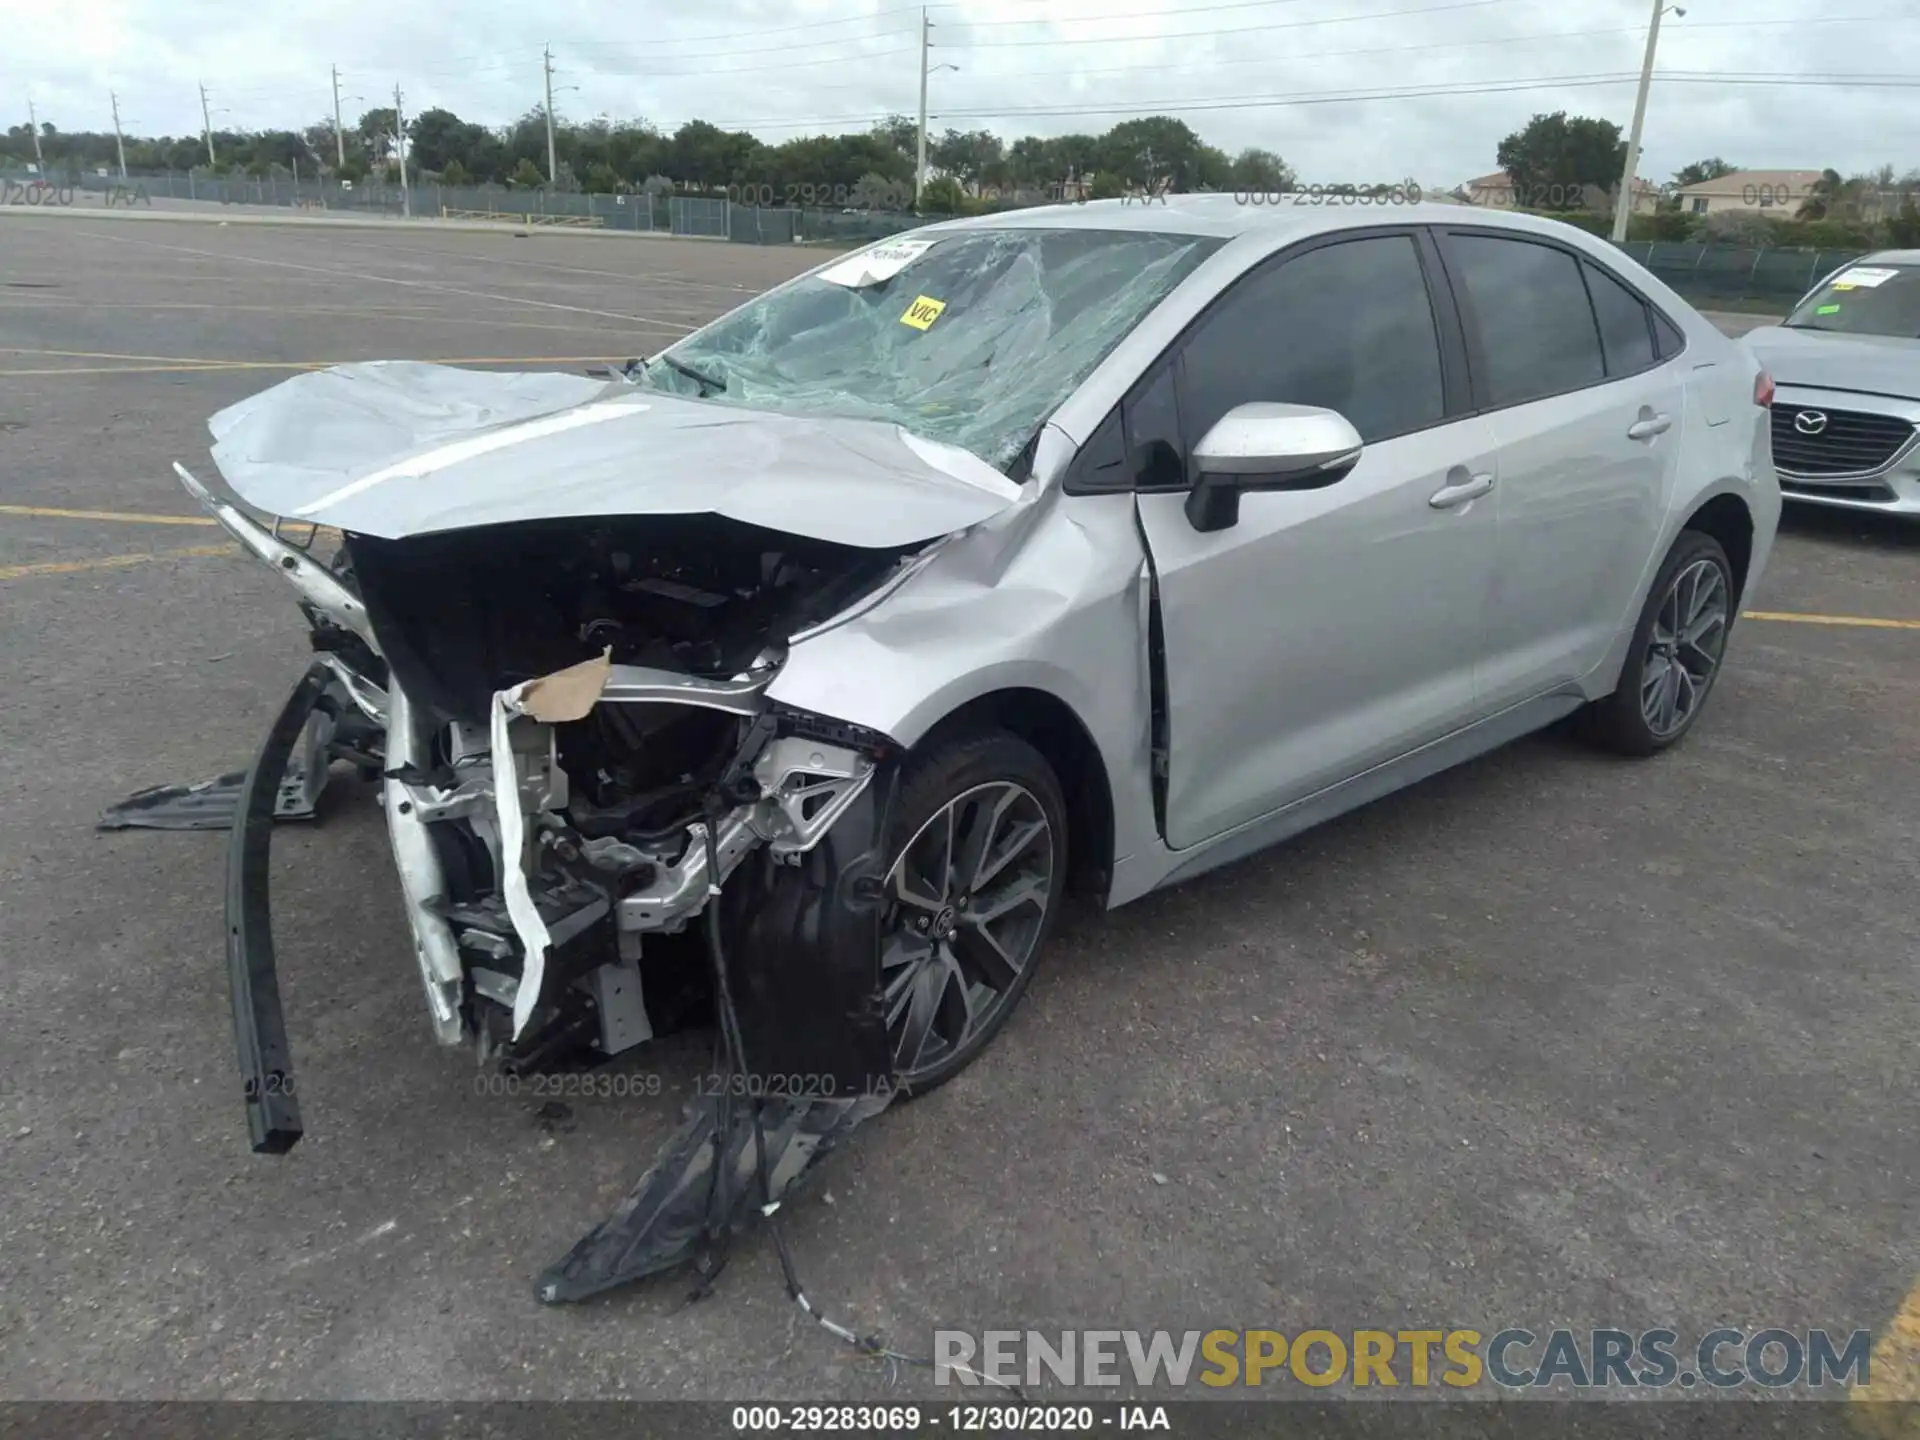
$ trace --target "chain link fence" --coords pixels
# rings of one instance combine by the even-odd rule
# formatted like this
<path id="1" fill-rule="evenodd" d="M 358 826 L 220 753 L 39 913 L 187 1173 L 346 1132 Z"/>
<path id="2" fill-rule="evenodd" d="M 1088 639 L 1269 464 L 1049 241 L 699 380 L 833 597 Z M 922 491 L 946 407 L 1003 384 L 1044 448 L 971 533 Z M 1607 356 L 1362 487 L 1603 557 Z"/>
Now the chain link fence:
<path id="1" fill-rule="evenodd" d="M 6 203 L 73 203 L 81 195 L 136 205 L 149 198 L 244 206 L 278 206 L 312 211 L 485 220 L 516 224 L 648 232 L 766 245 L 811 244 L 851 246 L 875 241 L 928 222 L 928 218 L 890 211 L 749 206 L 718 197 L 657 193 L 587 194 L 493 185 L 458 187 L 429 183 L 407 187 L 371 181 L 351 185 L 316 178 L 215 176 L 197 171 L 136 175 L 123 182 L 116 176 L 93 173 L 64 177 L 43 191 L 38 177 L 23 172 L 0 174 L 7 183 Z M 1695 304 L 1759 303 L 1787 308 L 1823 278 L 1865 253 L 1857 250 L 1818 250 L 1639 241 L 1619 247 Z"/>
<path id="2" fill-rule="evenodd" d="M 350 184 L 316 178 L 223 176 L 194 171 L 136 174 L 123 181 L 117 175 L 90 173 L 61 177 L 47 185 L 29 172 L 0 174 L 20 195 L 19 203 L 67 204 L 106 201 L 135 207 L 156 200 L 353 214 L 476 220 L 585 229 L 616 229 L 769 244 L 805 242 L 861 243 L 927 222 L 910 214 L 740 205 L 723 197 L 654 193 L 588 194 L 502 186 L 447 186 L 436 183 L 396 184 L 372 180 Z"/>
<path id="3" fill-rule="evenodd" d="M 1744 247 L 1668 242 L 1626 242 L 1619 247 L 1694 304 L 1711 309 L 1715 302 L 1776 302 L 1783 311 L 1813 288 L 1821 279 L 1868 253 L 1856 250 L 1818 250 Z"/>

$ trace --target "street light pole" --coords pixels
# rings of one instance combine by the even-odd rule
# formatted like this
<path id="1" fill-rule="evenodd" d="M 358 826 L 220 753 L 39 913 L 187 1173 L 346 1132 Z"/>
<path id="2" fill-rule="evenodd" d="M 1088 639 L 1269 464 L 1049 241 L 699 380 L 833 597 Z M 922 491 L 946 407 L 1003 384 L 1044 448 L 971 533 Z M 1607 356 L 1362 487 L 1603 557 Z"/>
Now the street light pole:
<path id="1" fill-rule="evenodd" d="M 930 25 L 927 10 L 923 6 L 921 18 L 918 128 L 914 197 L 915 210 L 919 209 L 927 168 L 927 125 Z"/>
<path id="2" fill-rule="evenodd" d="M 1624 169 L 1617 197 L 1611 238 L 1617 243 L 1625 241 L 1634 198 L 1634 183 L 1639 161 L 1644 118 L 1649 95 L 1661 18 L 1667 9 L 1673 9 L 1677 15 L 1685 15 L 1684 9 L 1666 4 L 1664 0 L 1653 0 L 1653 8 L 1631 127 Z"/>
<path id="3" fill-rule="evenodd" d="M 403 112 L 403 98 L 400 86 L 396 84 L 394 95 L 395 121 L 395 145 L 398 161 L 403 203 L 403 214 L 411 218 L 410 190 L 408 180 L 406 158 L 406 131 Z"/>
<path id="4" fill-rule="evenodd" d="M 338 66 L 331 66 L 333 99 L 334 105 L 337 163 L 338 170 L 344 170 L 346 162 L 341 107 Z"/>
<path id="5" fill-rule="evenodd" d="M 33 102 L 29 96 L 28 103 L 30 124 L 38 171 L 44 180 L 46 171 L 42 148 L 41 133 Z M 924 80 L 923 82 L 923 115 L 924 113 Z"/>
<path id="6" fill-rule="evenodd" d="M 116 138 L 116 145 L 120 177 L 124 181 L 129 177 L 125 158 L 123 134 L 117 104 L 117 93 L 110 91 L 110 98 Z"/>
<path id="7" fill-rule="evenodd" d="M 202 82 L 199 87 L 203 113 L 203 132 L 209 159 L 209 167 L 217 165 L 217 161 L 211 127 L 207 90 Z"/>
<path id="8" fill-rule="evenodd" d="M 543 50 L 545 89 L 545 113 L 548 159 L 549 184 L 554 190 L 558 189 L 557 157 L 555 137 L 553 89 L 553 70 L 550 45 Z"/>

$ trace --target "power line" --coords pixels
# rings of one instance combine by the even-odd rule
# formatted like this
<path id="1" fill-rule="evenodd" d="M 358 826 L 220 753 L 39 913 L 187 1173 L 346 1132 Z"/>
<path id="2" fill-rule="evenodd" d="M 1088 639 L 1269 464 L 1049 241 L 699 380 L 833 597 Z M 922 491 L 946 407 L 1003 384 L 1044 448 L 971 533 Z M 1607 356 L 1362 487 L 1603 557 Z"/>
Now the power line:
<path id="1" fill-rule="evenodd" d="M 1558 87 L 1585 88 L 1638 83 L 1638 71 L 1607 74 L 1535 77 L 1470 84 L 1444 82 L 1426 86 L 1337 91 L 1282 97 L 1263 96 L 1226 99 L 1136 100 L 1104 104 L 1029 106 L 943 111 L 942 119 L 989 119 L 1189 113 L 1242 109 L 1289 108 L 1316 105 L 1522 92 Z M 1722 73 L 1657 72 L 1655 79 L 1663 83 L 1822 88 L 1841 86 L 1876 89 L 1920 89 L 1920 79 L 1897 74 L 1883 79 L 1850 75 L 1729 75 Z M 870 123 L 870 116 L 841 116 L 791 120 L 716 120 L 709 122 L 728 129 L 772 129 Z"/>
<path id="2" fill-rule="evenodd" d="M 1515 2 L 1511 0 L 1453 0 L 1446 4 L 1316 19 L 1224 28 L 1212 30 L 1104 37 L 1052 37 L 1045 39 L 995 41 L 976 44 L 958 43 L 949 48 L 972 50 L 1042 46 L 1135 43 L 1160 44 L 1170 40 L 1228 35 L 1238 35 L 1431 14 L 1481 8 Z"/>
<path id="3" fill-rule="evenodd" d="M 837 56 L 814 60 L 717 69 L 705 68 L 688 71 L 661 72 L 648 68 L 599 68 L 591 72 L 598 75 L 636 76 L 659 80 L 676 79 L 708 79 L 724 75 L 748 74 L 784 71 L 830 65 L 845 65 L 852 61 L 865 61 L 892 55 L 915 53 L 918 47 L 914 44 L 883 51 L 865 52 L 856 56 Z"/>
<path id="4" fill-rule="evenodd" d="M 1208 60 L 1208 69 L 1250 65 L 1272 66 L 1307 60 L 1440 51 L 1536 41 L 1549 41 L 1625 34 L 1645 35 L 1645 25 L 1585 30 L 1546 32 L 1421 44 L 1288 53 L 1282 56 L 1265 55 L 1240 59 Z M 1065 77 L 1057 66 L 1031 70 L 974 70 L 974 78 L 995 80 L 1027 77 L 1072 78 L 1087 76 L 1193 69 L 1193 61 L 1160 65 L 1135 65 L 1086 69 L 1077 67 Z M 1693 23 L 1676 32 L 1672 38 L 1675 43 L 1694 31 L 1703 29 L 1785 25 L 1881 22 L 1898 18 L 1891 16 L 1856 16 L 1848 17 L 1821 17 L 1803 20 L 1760 20 Z"/>

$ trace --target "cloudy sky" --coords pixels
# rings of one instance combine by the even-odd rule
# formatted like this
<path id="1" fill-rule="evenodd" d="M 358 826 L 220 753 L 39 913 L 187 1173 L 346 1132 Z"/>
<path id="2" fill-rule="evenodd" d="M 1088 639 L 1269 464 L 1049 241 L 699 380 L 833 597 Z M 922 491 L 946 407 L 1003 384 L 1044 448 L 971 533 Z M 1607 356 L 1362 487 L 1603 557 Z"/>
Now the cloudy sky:
<path id="1" fill-rule="evenodd" d="M 646 119 L 665 129 L 698 117 L 777 141 L 812 131 L 861 128 L 890 111 L 911 114 L 917 106 L 919 8 L 888 0 L 601 0 L 309 0 L 298 5 L 222 0 L 0 0 L 0 34 L 34 39 L 0 49 L 0 101 L 10 125 L 25 120 L 30 98 L 40 118 L 64 129 L 109 129 L 111 90 L 130 134 L 198 132 L 200 81 L 206 83 L 217 128 L 301 127 L 331 113 L 330 66 L 339 65 L 348 120 L 404 87 L 408 113 L 439 104 L 469 119 L 502 124 L 541 101 L 543 45 L 553 47 L 558 114 Z M 952 0 L 929 6 L 938 72 L 931 77 L 932 128 L 991 128 L 1005 136 L 1101 130 L 1133 113 L 1177 113 L 1213 144 L 1274 148 L 1308 181 L 1450 184 L 1493 169 L 1496 141 L 1538 111 L 1561 109 L 1629 122 L 1650 0 Z M 1717 154 L 1748 168 L 1920 168 L 1920 0 L 1692 0 L 1664 19 L 1641 174 L 1658 182 L 1689 160 Z"/>

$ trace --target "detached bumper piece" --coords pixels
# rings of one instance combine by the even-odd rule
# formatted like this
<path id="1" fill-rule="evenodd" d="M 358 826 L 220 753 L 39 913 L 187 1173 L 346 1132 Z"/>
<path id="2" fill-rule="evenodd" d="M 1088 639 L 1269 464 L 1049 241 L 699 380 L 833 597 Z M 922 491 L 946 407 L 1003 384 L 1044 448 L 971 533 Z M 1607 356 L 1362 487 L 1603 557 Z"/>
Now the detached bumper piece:
<path id="1" fill-rule="evenodd" d="M 227 957 L 236 1043 L 252 1150 L 266 1154 L 286 1154 L 303 1134 L 279 989 L 270 915 L 270 849 L 279 792 L 290 764 L 334 672 L 322 661 L 316 661 L 299 681 L 237 791 L 237 811 L 228 856 L 226 903 Z"/>
<path id="2" fill-rule="evenodd" d="M 713 1275 L 732 1237 L 780 1202 L 793 1185 L 856 1126 L 885 1110 L 892 1097 L 893 1072 L 879 977 L 879 925 L 887 860 L 883 847 L 897 787 L 897 772 L 889 765 L 881 783 L 867 786 L 815 848 L 782 866 L 763 848 L 735 873 L 716 901 L 707 926 L 728 1063 L 623 1201 L 536 1282 L 536 1295 L 544 1303 L 568 1303 L 691 1263 Z"/>
<path id="3" fill-rule="evenodd" d="M 889 1097 L 883 1093 L 855 1099 L 759 1100 L 733 1093 L 709 1099 L 663 1146 L 651 1166 L 611 1214 L 538 1279 L 536 1296 L 547 1304 L 578 1302 L 611 1288 L 701 1261 L 703 1251 L 723 1246 L 727 1238 L 746 1229 L 761 1212 L 758 1141 L 764 1139 L 771 1193 L 777 1200 L 854 1127 L 886 1107 Z M 759 1105 L 760 1136 L 756 1136 L 752 1108 Z"/>

